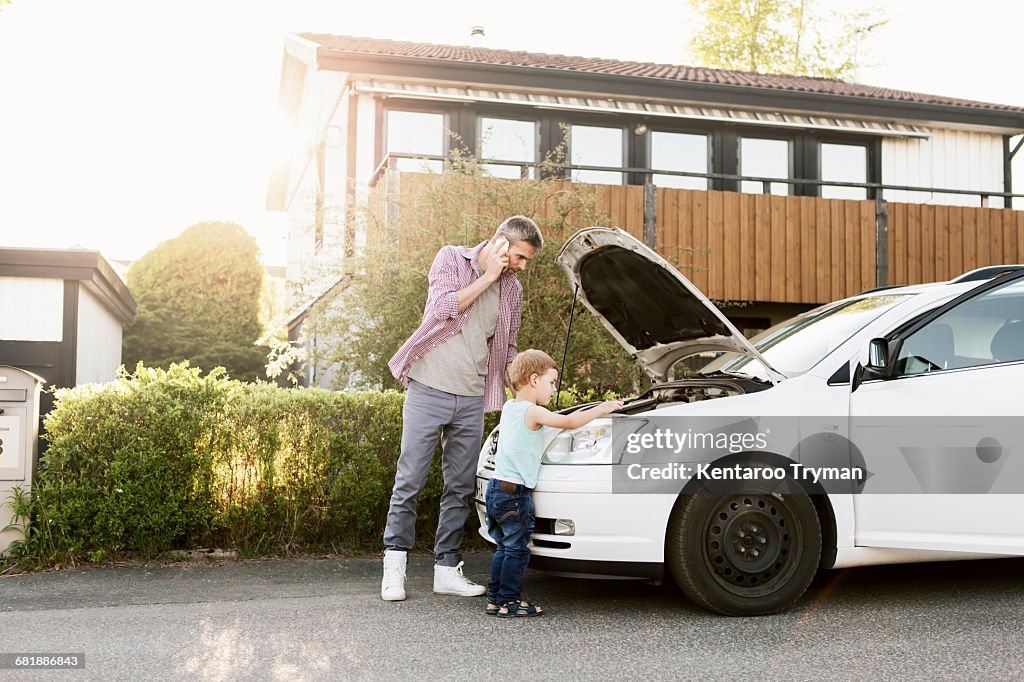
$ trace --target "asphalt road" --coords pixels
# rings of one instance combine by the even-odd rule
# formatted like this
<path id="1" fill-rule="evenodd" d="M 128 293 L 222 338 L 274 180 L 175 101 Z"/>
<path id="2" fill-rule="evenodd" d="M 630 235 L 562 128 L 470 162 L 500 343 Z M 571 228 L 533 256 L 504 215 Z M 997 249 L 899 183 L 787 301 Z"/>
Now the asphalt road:
<path id="1" fill-rule="evenodd" d="M 117 679 L 190 678 L 221 680 L 250 679 L 480 679 L 485 678 L 588 679 L 608 678 L 769 680 L 782 679 L 1018 679 L 1024 677 L 1024 559 L 864 568 L 837 572 L 811 590 L 795 609 L 782 615 L 742 619 L 721 617 L 698 609 L 673 588 L 629 582 L 564 579 L 528 572 L 526 594 L 549 611 L 541 618 L 501 620 L 483 615 L 483 599 L 433 596 L 431 557 L 423 555 L 411 559 L 408 601 L 388 604 L 380 601 L 378 559 L 248 561 L 217 564 L 83 569 L 0 578 L 0 652 L 85 653 L 85 669 L 69 671 L 0 671 L 1 679 Z M 482 581 L 488 572 L 489 554 L 467 555 L 466 575 Z"/>

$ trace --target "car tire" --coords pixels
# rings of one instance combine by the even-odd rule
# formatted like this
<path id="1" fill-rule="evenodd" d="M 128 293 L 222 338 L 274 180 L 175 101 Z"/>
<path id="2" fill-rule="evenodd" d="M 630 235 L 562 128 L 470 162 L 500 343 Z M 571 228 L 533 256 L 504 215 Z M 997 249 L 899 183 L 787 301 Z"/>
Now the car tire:
<path id="1" fill-rule="evenodd" d="M 697 604 L 726 615 L 743 616 L 771 614 L 784 610 L 803 595 L 817 571 L 822 544 L 820 523 L 812 501 L 795 481 L 784 480 L 723 481 L 712 491 L 681 495 L 671 515 L 667 529 L 666 560 L 674 579 L 685 594 Z M 760 464 L 746 464 L 751 468 L 765 468 Z"/>

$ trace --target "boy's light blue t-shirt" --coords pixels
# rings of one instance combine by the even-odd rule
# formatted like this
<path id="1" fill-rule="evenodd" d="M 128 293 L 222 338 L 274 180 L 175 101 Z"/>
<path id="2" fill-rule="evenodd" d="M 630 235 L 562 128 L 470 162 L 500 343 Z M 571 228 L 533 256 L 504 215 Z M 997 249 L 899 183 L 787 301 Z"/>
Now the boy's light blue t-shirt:
<path id="1" fill-rule="evenodd" d="M 535 404 L 529 401 L 509 400 L 503 406 L 499 424 L 499 434 L 495 462 L 494 478 L 523 484 L 530 489 L 536 487 L 543 447 L 544 435 L 544 427 L 532 432 L 526 425 L 525 420 L 526 411 Z"/>

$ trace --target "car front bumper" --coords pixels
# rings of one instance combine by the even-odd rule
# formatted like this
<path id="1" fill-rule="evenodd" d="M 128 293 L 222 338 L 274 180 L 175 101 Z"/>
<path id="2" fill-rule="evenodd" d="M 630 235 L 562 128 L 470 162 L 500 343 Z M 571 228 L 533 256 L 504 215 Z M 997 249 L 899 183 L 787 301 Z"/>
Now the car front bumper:
<path id="1" fill-rule="evenodd" d="M 665 533 L 669 516 L 678 496 L 674 495 L 612 493 L 609 485 L 601 481 L 552 481 L 542 479 L 533 495 L 539 528 L 551 527 L 555 519 L 571 520 L 574 526 L 573 535 L 536 532 L 530 537 L 531 567 L 563 573 L 593 574 L 653 578 L 660 577 L 664 560 Z M 480 535 L 493 545 L 487 530 L 485 494 L 491 471 L 483 470 L 477 474 L 475 504 L 480 524 Z"/>

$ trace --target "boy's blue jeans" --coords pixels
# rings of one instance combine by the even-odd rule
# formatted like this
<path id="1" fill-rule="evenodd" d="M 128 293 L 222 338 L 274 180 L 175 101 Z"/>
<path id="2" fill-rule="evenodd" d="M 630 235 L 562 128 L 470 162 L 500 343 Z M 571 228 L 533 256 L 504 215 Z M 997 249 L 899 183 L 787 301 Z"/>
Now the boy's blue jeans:
<path id="1" fill-rule="evenodd" d="M 516 493 L 499 491 L 499 480 L 491 478 L 486 493 L 486 505 L 489 534 L 497 544 L 492 563 L 491 579 L 487 587 L 487 602 L 500 605 L 520 601 L 523 575 L 530 558 L 528 543 L 535 526 L 535 512 L 530 489 L 518 484 Z"/>

